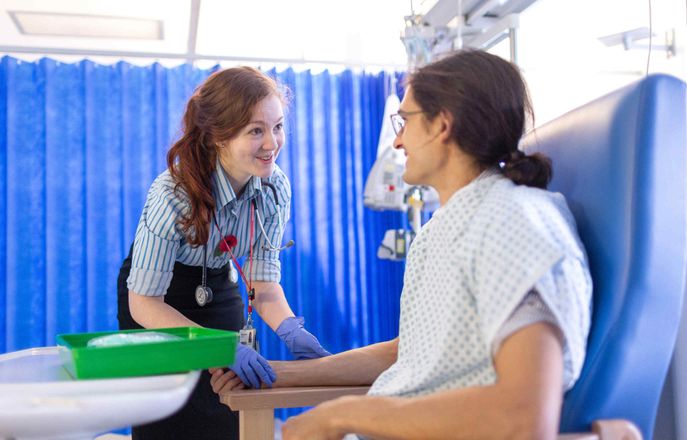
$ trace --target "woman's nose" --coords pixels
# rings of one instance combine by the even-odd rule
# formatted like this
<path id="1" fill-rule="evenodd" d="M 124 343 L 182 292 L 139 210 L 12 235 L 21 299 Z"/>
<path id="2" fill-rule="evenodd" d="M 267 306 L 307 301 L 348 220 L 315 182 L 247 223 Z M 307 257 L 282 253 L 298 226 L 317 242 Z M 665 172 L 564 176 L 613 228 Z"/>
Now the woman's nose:
<path id="1" fill-rule="evenodd" d="M 264 149 L 269 150 L 275 150 L 279 148 L 279 139 L 277 136 L 273 135 L 267 141 L 264 146 Z"/>
<path id="2" fill-rule="evenodd" d="M 393 146 L 395 149 L 399 149 L 403 148 L 403 144 L 402 143 L 400 134 L 396 134 L 396 135 L 393 142 Z"/>

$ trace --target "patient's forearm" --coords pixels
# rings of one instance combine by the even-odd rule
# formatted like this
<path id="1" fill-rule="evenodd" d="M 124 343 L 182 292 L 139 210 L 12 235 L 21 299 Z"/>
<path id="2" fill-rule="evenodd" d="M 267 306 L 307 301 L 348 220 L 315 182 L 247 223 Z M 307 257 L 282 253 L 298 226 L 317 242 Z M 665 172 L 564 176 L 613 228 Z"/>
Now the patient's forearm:
<path id="1" fill-rule="evenodd" d="M 309 411 L 289 420 L 283 425 L 282 434 L 285 440 L 308 438 L 340 438 L 343 434 L 352 432 L 376 439 L 527 439 L 555 439 L 562 398 L 563 362 L 562 343 L 556 329 L 548 323 L 537 323 L 525 327 L 506 339 L 495 357 L 494 364 L 497 379 L 495 384 L 440 391 L 417 397 L 348 396 L 324 403 Z"/>
<path id="2" fill-rule="evenodd" d="M 397 355 L 398 338 L 393 340 L 368 346 L 317 359 L 301 361 L 270 361 L 271 365 L 277 375 L 277 379 L 274 386 L 280 387 L 297 386 L 340 385 L 369 385 L 384 371 L 396 361 Z"/>
<path id="3" fill-rule="evenodd" d="M 327 419 L 336 426 L 339 432 L 355 432 L 371 438 L 388 439 L 504 439 L 529 439 L 550 438 L 542 434 L 538 427 L 542 417 L 549 418 L 547 425 L 556 426 L 558 409 L 555 405 L 549 410 L 533 405 L 532 399 L 525 396 L 504 392 L 497 387 L 484 387 L 447 391 L 419 398 L 381 397 L 373 396 L 343 398 L 329 403 L 330 409 L 323 405 L 317 409 L 329 411 Z"/>

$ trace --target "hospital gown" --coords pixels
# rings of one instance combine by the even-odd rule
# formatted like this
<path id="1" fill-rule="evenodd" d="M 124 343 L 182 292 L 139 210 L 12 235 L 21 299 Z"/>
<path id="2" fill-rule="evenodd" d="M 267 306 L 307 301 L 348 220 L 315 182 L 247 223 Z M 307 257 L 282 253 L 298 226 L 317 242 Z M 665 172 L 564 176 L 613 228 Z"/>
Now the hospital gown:
<path id="1" fill-rule="evenodd" d="M 553 321 L 563 336 L 564 368 L 564 390 L 571 388 L 579 376 L 584 359 L 590 322 L 592 286 L 585 252 L 577 234 L 575 223 L 562 195 L 535 188 L 516 185 L 495 169 L 490 169 L 453 195 L 433 216 L 416 237 L 408 255 L 401 302 L 398 360 L 376 380 L 370 390 L 369 395 L 411 396 L 424 395 L 443 390 L 495 384 L 496 380 L 493 357 L 501 341 L 511 332 L 533 321 Z"/>

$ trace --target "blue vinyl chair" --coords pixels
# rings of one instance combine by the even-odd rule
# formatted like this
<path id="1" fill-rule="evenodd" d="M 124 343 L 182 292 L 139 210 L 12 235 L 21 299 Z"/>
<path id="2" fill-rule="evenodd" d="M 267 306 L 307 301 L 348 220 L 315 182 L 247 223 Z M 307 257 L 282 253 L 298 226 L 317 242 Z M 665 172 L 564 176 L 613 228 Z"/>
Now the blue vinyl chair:
<path id="1" fill-rule="evenodd" d="M 687 141 L 686 84 L 668 75 L 652 75 L 572 111 L 534 131 L 523 142 L 523 149 L 529 153 L 540 151 L 552 158 L 554 173 L 550 189 L 564 194 L 576 219 L 580 235 L 588 253 L 594 286 L 592 326 L 588 342 L 588 352 L 581 376 L 575 387 L 566 394 L 561 417 L 561 432 L 589 431 L 594 420 L 623 419 L 633 422 L 646 440 L 651 438 L 660 395 L 672 355 L 681 314 L 686 272 L 686 190 Z"/>

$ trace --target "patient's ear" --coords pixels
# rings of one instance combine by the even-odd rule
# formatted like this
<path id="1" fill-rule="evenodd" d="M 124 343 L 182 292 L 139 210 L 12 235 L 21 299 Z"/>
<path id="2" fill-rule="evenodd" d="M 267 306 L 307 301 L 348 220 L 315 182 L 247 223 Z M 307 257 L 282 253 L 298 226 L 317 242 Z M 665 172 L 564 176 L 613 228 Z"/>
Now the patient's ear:
<path id="1" fill-rule="evenodd" d="M 437 116 L 438 124 L 440 129 L 439 134 L 439 138 L 442 142 L 447 143 L 452 140 L 452 134 L 454 121 L 453 116 L 451 113 L 445 110 L 441 110 Z"/>

